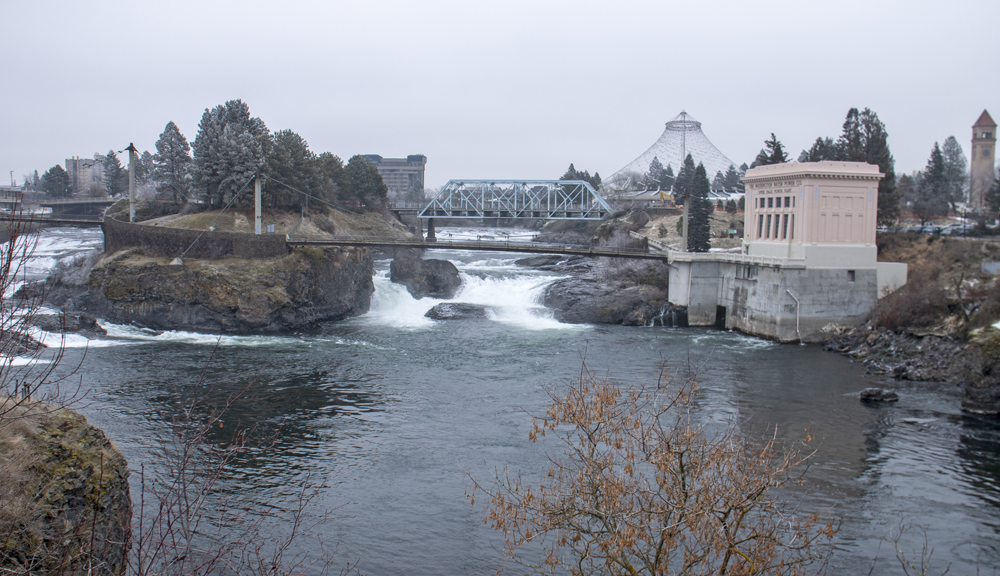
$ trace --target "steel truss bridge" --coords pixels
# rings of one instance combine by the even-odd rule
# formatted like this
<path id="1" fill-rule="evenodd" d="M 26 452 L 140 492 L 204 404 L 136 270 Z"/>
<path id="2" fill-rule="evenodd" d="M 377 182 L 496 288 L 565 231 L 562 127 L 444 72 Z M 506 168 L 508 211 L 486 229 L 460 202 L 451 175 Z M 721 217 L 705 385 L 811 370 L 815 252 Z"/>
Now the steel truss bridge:
<path id="1" fill-rule="evenodd" d="M 418 218 L 522 218 L 600 220 L 612 211 L 607 203 L 588 182 L 577 180 L 450 180 L 422 211 L 418 212 Z"/>
<path id="2" fill-rule="evenodd" d="M 480 240 L 458 241 L 442 241 L 426 242 L 421 239 L 402 239 L 387 237 L 323 236 L 289 235 L 286 242 L 288 246 L 347 246 L 356 247 L 391 248 L 401 247 L 406 248 L 463 250 L 568 255 L 659 260 L 668 260 L 667 252 L 650 252 L 646 250 L 609 247 L 557 246 L 526 242 L 490 241 Z"/>

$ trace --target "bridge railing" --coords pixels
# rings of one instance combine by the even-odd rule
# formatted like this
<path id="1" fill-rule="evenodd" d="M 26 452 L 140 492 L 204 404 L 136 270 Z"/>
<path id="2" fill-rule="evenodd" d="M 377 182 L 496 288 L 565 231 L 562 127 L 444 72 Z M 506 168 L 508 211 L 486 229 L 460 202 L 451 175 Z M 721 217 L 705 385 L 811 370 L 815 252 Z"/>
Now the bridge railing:
<path id="1" fill-rule="evenodd" d="M 434 242 L 427 242 L 422 239 L 404 239 L 388 237 L 337 235 L 333 236 L 295 235 L 287 235 L 286 240 L 289 245 L 348 246 L 399 247 L 435 249 L 463 249 L 516 252 L 546 253 L 575 255 L 633 257 L 649 259 L 666 259 L 666 254 L 651 253 L 642 249 L 610 247 L 596 247 L 573 245 L 565 245 L 561 246 L 541 243 L 500 240 L 484 240 L 450 241 L 438 240 Z"/>

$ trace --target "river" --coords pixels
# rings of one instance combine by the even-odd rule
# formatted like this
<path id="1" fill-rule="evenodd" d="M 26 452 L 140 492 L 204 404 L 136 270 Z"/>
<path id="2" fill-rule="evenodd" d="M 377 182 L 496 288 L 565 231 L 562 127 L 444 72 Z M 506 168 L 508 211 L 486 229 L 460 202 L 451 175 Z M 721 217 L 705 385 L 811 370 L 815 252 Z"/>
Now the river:
<path id="1" fill-rule="evenodd" d="M 372 575 L 488 574 L 496 572 L 500 539 L 483 521 L 484 508 L 465 499 L 469 474 L 483 481 L 503 466 L 532 475 L 542 470 L 556 443 L 528 441 L 531 413 L 543 413 L 550 393 L 579 373 L 581 362 L 624 383 L 654 382 L 664 361 L 673 371 L 696 367 L 702 392 L 697 409 L 706 421 L 727 422 L 736 417 L 753 435 L 773 430 L 790 443 L 811 432 L 816 452 L 803 490 L 792 495 L 806 508 L 832 507 L 842 524 L 830 565 L 840 573 L 902 574 L 893 550 L 882 538 L 909 524 L 900 547 L 909 556 L 919 553 L 926 531 L 937 573 L 950 564 L 952 574 L 995 574 L 1000 566 L 1000 428 L 996 419 L 962 415 L 959 390 L 944 385 L 898 382 L 899 403 L 881 406 L 861 405 L 857 392 L 874 383 L 857 363 L 816 346 L 781 345 L 729 332 L 704 329 L 571 325 L 555 322 L 539 302 L 543 287 L 557 276 L 516 267 L 512 254 L 438 251 L 427 256 L 452 260 L 462 272 L 463 287 L 454 300 L 491 306 L 489 319 L 433 322 L 422 315 L 440 300 L 414 300 L 402 287 L 388 282 L 388 261 L 378 261 L 372 310 L 360 317 L 287 336 L 218 336 L 179 332 L 158 333 L 106 324 L 109 337 L 89 342 L 73 335 L 63 368 L 82 360 L 78 374 L 86 396 L 79 409 L 114 439 L 135 471 L 159 467 L 175 393 L 192 394 L 202 371 L 214 397 L 225 397 L 258 373 L 261 377 L 213 440 L 222 442 L 238 423 L 281 432 L 275 447 L 241 460 L 227 490 L 279 512 L 291 505 L 304 479 L 326 482 L 312 505 L 317 509 L 339 507 L 322 531 L 325 542 L 339 543 L 338 556 Z M 32 272 L 37 273 L 80 250 L 100 245 L 100 230 L 63 228 L 43 231 Z M 439 235 L 467 238 L 510 231 L 444 228 Z M 139 473 L 132 473 L 133 491 L 138 494 Z M 272 529 L 279 534 L 288 527 L 276 520 Z M 513 231 L 515 238 L 529 240 L 530 234 Z"/>

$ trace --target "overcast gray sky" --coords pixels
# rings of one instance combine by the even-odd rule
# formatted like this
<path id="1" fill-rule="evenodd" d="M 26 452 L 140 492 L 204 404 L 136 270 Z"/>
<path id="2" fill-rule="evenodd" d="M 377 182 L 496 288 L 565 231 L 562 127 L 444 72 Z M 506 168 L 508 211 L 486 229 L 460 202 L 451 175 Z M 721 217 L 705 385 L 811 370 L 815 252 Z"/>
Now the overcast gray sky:
<path id="1" fill-rule="evenodd" d="M 4 83 L 0 119 L 0 165 L 5 183 L 35 169 L 41 172 L 69 157 L 123 149 L 130 142 L 149 151 L 170 119 L 193 142 L 203 110 L 233 98 L 243 99 L 271 130 L 292 129 L 307 139 L 314 152 L 332 151 L 345 159 L 358 152 L 393 157 L 417 153 L 428 155 L 427 186 L 439 186 L 452 178 L 557 178 L 569 164 L 608 176 L 644 152 L 682 108 L 702 123 L 706 136 L 733 161 L 749 163 L 773 131 L 795 157 L 819 135 L 836 137 L 849 107 L 872 108 L 886 124 L 898 174 L 923 167 L 934 143 L 954 134 L 969 153 L 971 126 L 985 107 L 1000 119 L 1000 82 L 997 35 L 1000 5 L 996 0 L 660 1 L 522 1 L 186 2 L 61 2 L 0 0 L 0 54 Z"/>

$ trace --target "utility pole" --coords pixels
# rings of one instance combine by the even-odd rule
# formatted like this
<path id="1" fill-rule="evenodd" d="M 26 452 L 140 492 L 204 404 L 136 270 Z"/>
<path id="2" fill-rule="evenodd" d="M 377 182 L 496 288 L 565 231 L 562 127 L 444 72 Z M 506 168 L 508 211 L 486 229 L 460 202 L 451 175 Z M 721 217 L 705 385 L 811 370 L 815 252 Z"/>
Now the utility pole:
<path id="1" fill-rule="evenodd" d="M 261 198 L 262 186 L 260 173 L 258 172 L 255 176 L 254 191 L 255 219 L 255 234 L 259 236 L 262 232 Z"/>
<path id="2" fill-rule="evenodd" d="M 129 152 L 129 165 L 128 169 L 129 175 L 129 204 L 130 222 L 135 222 L 135 164 L 137 156 L 137 150 L 131 142 L 129 146 L 127 149 Z"/>

